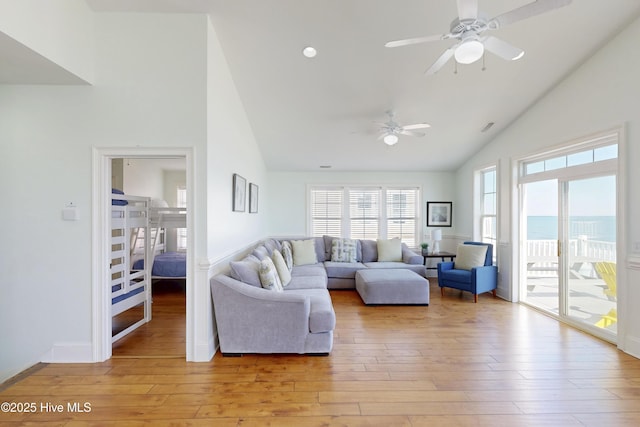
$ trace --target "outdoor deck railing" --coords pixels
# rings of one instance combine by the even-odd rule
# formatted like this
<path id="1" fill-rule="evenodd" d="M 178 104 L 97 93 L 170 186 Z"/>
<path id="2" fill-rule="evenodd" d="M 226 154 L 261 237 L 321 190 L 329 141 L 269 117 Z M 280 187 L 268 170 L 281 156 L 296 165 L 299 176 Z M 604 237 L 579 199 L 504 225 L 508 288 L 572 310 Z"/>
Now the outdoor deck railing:
<path id="1" fill-rule="evenodd" d="M 583 238 L 569 240 L 569 248 L 565 249 L 569 251 L 569 257 L 577 263 L 584 263 L 604 261 L 616 262 L 616 246 L 615 242 L 611 242 L 591 240 Z M 526 240 L 526 261 L 529 274 L 537 272 L 550 272 L 557 271 L 558 251 L 558 240 Z"/>

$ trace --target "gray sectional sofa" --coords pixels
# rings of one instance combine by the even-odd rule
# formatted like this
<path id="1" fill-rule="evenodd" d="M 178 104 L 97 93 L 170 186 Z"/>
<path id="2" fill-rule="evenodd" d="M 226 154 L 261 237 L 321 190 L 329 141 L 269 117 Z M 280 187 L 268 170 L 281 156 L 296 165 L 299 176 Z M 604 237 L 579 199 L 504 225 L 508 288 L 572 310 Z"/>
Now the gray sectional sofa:
<path id="1" fill-rule="evenodd" d="M 229 274 L 220 274 L 213 277 L 210 283 L 220 346 L 223 355 L 238 355 L 246 353 L 286 353 L 329 354 L 333 345 L 333 335 L 336 319 L 328 289 L 356 289 L 356 272 L 368 269 L 400 269 L 413 271 L 423 277 L 427 277 L 422 257 L 403 244 L 401 258 L 390 261 L 378 261 L 378 243 L 373 240 L 357 240 L 356 257 L 345 262 L 331 261 L 333 237 L 326 236 L 306 239 L 291 239 L 285 246 L 298 243 L 309 243 L 313 238 L 313 253 L 311 257 L 294 265 L 295 258 L 287 260 L 289 272 L 281 272 L 290 280 L 278 290 L 266 289 L 261 281 L 264 266 L 269 264 L 266 259 L 278 258 L 288 250 L 283 245 L 284 240 L 269 239 L 256 247 L 251 253 L 241 260 L 229 263 Z"/>

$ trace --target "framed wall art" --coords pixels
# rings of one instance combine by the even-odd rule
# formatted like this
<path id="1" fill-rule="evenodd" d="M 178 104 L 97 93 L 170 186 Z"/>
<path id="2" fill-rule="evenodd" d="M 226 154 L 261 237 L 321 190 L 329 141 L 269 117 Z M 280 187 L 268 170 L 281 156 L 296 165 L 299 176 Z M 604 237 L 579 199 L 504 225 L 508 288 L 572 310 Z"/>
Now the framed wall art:
<path id="1" fill-rule="evenodd" d="M 235 212 L 244 212 L 246 203 L 246 179 L 241 176 L 237 174 L 233 174 L 233 191 L 232 210 Z"/>
<path id="2" fill-rule="evenodd" d="M 255 183 L 250 183 L 249 186 L 249 213 L 257 213 L 258 211 L 258 193 L 259 189 L 258 185 L 254 184 Z"/>
<path id="3" fill-rule="evenodd" d="M 452 202 L 427 202 L 427 227 L 452 227 Z"/>

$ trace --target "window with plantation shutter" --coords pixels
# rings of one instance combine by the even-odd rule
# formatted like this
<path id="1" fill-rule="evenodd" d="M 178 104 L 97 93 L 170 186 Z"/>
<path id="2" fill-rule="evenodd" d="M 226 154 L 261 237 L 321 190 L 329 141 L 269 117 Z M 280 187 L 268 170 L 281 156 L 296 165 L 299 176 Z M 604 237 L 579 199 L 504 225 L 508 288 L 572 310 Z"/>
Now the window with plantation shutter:
<path id="1" fill-rule="evenodd" d="M 349 222 L 350 238 L 355 239 L 377 239 L 379 235 L 380 205 L 380 189 L 349 189 Z"/>
<path id="2" fill-rule="evenodd" d="M 417 189 L 386 189 L 387 225 L 387 238 L 399 238 L 410 247 L 416 246 L 416 232 L 417 200 Z"/>
<path id="3" fill-rule="evenodd" d="M 342 186 L 340 187 L 309 187 L 309 233 L 313 236 L 319 236 L 328 235 L 338 237 L 347 237 L 355 239 L 382 239 L 399 238 L 410 247 L 415 247 L 418 242 L 417 238 L 420 227 L 419 211 L 420 201 L 419 187 L 392 187 L 380 186 L 352 187 Z"/>
<path id="4" fill-rule="evenodd" d="M 343 197 L 344 190 L 340 188 L 326 189 L 312 189 L 310 194 L 311 206 L 311 236 L 318 236 L 329 235 L 336 237 L 342 237 Z"/>

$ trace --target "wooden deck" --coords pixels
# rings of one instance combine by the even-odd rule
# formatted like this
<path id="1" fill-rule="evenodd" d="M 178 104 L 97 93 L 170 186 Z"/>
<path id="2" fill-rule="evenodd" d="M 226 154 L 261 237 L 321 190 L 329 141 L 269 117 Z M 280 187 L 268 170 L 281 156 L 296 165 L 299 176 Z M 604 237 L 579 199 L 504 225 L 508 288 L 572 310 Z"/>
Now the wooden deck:
<path id="1" fill-rule="evenodd" d="M 431 306 L 364 306 L 355 291 L 332 291 L 337 317 L 334 351 L 327 358 L 298 355 L 250 355 L 239 358 L 223 358 L 218 354 L 209 363 L 188 363 L 172 354 L 184 350 L 184 335 L 171 328 L 162 337 L 162 345 L 155 345 L 152 338 L 140 341 L 141 347 L 130 343 L 114 359 L 98 364 L 41 364 L 0 388 L 0 402 L 35 403 L 35 413 L 0 413 L 1 426 L 22 425 L 81 426 L 93 425 L 160 426 L 178 425 L 207 426 L 540 426 L 640 426 L 640 361 L 603 342 L 526 307 L 481 294 L 477 305 L 470 294 L 449 290 L 443 298 L 432 279 Z M 169 308 L 155 311 L 153 323 L 170 325 L 185 321 L 183 307 L 177 307 L 174 314 Z M 45 411 L 62 404 L 62 412 Z M 89 412 L 69 411 L 76 408 L 86 409 L 89 403 Z M 154 298 L 155 304 L 162 305 L 160 296 Z M 164 355 L 157 352 L 160 347 L 167 349 Z"/>

